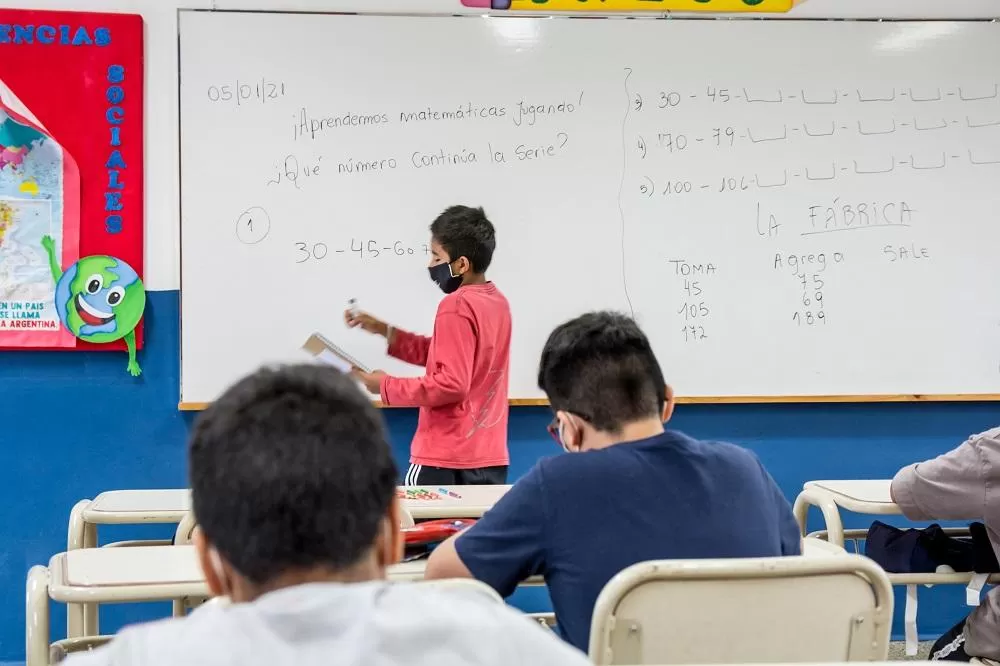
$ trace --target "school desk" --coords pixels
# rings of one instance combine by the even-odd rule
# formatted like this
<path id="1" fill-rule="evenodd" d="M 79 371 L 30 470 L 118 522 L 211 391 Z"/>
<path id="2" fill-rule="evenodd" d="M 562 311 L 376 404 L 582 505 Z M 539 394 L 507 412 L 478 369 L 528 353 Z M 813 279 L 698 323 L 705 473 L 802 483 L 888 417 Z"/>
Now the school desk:
<path id="1" fill-rule="evenodd" d="M 817 507 L 822 513 L 826 526 L 827 537 L 830 542 L 842 546 L 844 545 L 844 531 L 840 513 L 840 508 L 866 515 L 900 515 L 901 511 L 891 499 L 890 490 L 891 480 L 823 480 L 807 482 L 795 502 L 794 512 L 803 534 L 805 534 L 808 511 L 811 506 Z"/>
<path id="2" fill-rule="evenodd" d="M 794 513 L 801 530 L 805 535 L 809 507 L 817 507 L 821 512 L 826 526 L 824 530 L 812 533 L 809 538 L 825 539 L 842 548 L 847 540 L 853 542 L 855 552 L 863 552 L 859 544 L 867 535 L 868 529 L 856 529 L 844 530 L 840 509 L 871 516 L 901 515 L 902 511 L 892 500 L 890 490 L 891 480 L 821 480 L 807 482 L 795 502 Z M 969 606 L 978 606 L 982 588 L 988 583 L 1000 583 L 1000 575 L 985 576 L 969 572 L 951 573 L 915 573 L 911 574 L 887 573 L 891 584 L 907 587 L 904 609 L 904 624 L 907 655 L 912 656 L 917 653 L 918 632 L 917 627 L 917 593 L 920 585 L 962 585 L 967 587 L 966 600 Z M 967 528 L 945 529 L 952 536 L 969 536 Z"/>
<path id="3" fill-rule="evenodd" d="M 67 550 L 97 546 L 96 524 L 132 524 L 179 523 L 191 509 L 190 491 L 185 489 L 164 490 L 120 490 L 101 493 L 93 500 L 81 500 L 71 511 Z M 403 504 L 417 520 L 443 518 L 479 518 L 497 502 L 512 486 L 426 486 L 398 488 Z"/>
<path id="4" fill-rule="evenodd" d="M 511 485 L 476 485 L 474 486 L 419 486 L 401 487 L 397 489 L 397 495 L 416 520 L 451 518 L 480 518 L 500 500 L 510 489 Z"/>
<path id="5" fill-rule="evenodd" d="M 178 489 L 157 489 L 153 490 L 120 490 L 104 492 L 92 500 L 81 500 L 72 509 L 68 527 L 67 550 L 96 547 L 98 543 L 97 526 L 112 524 L 167 524 L 180 523 L 190 511 L 191 506 L 190 491 Z M 97 631 L 97 608 L 91 605 L 80 606 L 73 604 L 68 607 L 67 618 L 67 636 L 71 638 L 95 635 Z M 109 544 L 116 546 L 135 546 L 170 545 L 170 540 L 143 540 Z"/>
<path id="6" fill-rule="evenodd" d="M 422 559 L 413 561 L 400 563 L 389 568 L 387 572 L 387 576 L 388 580 L 396 582 L 410 582 L 422 580 L 426 569 L 427 559 Z M 540 576 L 534 576 L 524 581 L 519 585 L 522 587 L 533 587 L 544 586 L 544 579 Z"/>
<path id="7" fill-rule="evenodd" d="M 121 603 L 180 600 L 187 598 L 204 598 L 210 595 L 193 546 L 151 546 L 127 548 L 100 548 L 78 549 L 55 555 L 47 566 L 36 566 L 29 570 L 26 593 L 26 624 L 27 666 L 47 666 L 50 645 L 49 614 L 49 600 L 81 608 L 84 604 L 96 606 L 103 603 Z M 387 577 L 391 581 L 400 582 L 422 580 L 427 560 L 419 560 L 390 567 Z M 538 577 L 525 581 L 524 586 L 542 586 L 545 581 Z"/>
<path id="8" fill-rule="evenodd" d="M 178 524 L 191 509 L 190 490 L 171 489 L 167 490 L 119 490 L 100 493 L 94 500 L 82 500 L 73 507 L 70 517 L 67 550 L 96 547 L 97 543 L 96 526 L 102 524 Z"/>
<path id="9" fill-rule="evenodd" d="M 118 490 L 101 493 L 93 500 L 81 500 L 72 509 L 68 528 L 67 551 L 96 547 L 98 543 L 97 524 L 130 524 L 181 523 L 191 511 L 191 493 L 185 489 L 162 489 L 158 490 Z M 398 488 L 404 506 L 415 520 L 443 518 L 479 518 L 509 490 L 509 486 L 434 486 Z M 97 609 L 94 605 L 70 603 L 67 612 L 67 638 L 97 635 L 98 631 Z M 111 544 L 117 546 L 142 546 L 169 545 L 169 541 L 134 541 Z"/>

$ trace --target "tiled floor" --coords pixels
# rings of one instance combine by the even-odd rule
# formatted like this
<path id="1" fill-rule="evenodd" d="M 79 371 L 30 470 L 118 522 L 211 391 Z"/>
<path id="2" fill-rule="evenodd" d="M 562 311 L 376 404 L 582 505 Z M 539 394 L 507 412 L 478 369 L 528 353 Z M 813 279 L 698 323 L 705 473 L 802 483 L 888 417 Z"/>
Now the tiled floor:
<path id="1" fill-rule="evenodd" d="M 920 642 L 918 654 L 916 657 L 905 657 L 905 646 L 903 642 L 894 642 L 890 644 L 889 657 L 890 661 L 926 661 L 933 642 Z"/>

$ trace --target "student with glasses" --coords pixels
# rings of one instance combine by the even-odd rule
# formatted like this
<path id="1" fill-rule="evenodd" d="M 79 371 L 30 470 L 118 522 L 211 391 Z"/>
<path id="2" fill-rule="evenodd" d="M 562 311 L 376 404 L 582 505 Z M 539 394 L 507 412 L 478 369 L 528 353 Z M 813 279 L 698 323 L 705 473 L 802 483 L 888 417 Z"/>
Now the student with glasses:
<path id="1" fill-rule="evenodd" d="M 477 524 L 438 547 L 428 561 L 428 578 L 473 577 L 485 582 L 507 597 L 526 577 L 544 575 L 563 638 L 582 650 L 587 650 L 593 606 L 601 590 L 614 575 L 637 562 L 664 559 L 763 557 L 800 554 L 800 533 L 787 500 L 753 453 L 728 443 L 700 441 L 664 427 L 674 410 L 673 390 L 667 386 L 647 338 L 631 318 L 613 313 L 597 311 L 567 322 L 552 332 L 541 355 L 538 384 L 547 395 L 555 416 L 548 430 L 568 454 L 541 460 Z"/>

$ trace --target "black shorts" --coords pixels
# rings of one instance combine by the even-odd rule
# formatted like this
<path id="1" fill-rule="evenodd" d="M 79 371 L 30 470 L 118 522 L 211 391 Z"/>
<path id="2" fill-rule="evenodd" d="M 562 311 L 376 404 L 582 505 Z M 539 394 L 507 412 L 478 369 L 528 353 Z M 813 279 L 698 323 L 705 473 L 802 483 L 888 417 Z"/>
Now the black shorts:
<path id="1" fill-rule="evenodd" d="M 425 466 L 411 463 L 405 475 L 403 482 L 403 486 L 494 485 L 506 485 L 508 470 L 508 466 L 498 466 L 468 469 L 455 469 Z"/>
<path id="2" fill-rule="evenodd" d="M 971 658 L 965 650 L 965 637 L 964 632 L 966 620 L 964 619 L 958 624 L 937 640 L 933 646 L 929 655 L 929 659 L 933 661 L 953 661 L 970 662 Z"/>

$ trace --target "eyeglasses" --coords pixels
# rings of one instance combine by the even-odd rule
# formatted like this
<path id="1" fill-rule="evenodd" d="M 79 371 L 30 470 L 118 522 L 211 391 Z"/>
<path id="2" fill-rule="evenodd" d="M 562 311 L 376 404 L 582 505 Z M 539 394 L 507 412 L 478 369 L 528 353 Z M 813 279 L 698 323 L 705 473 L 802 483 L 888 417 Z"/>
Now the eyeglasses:
<path id="1" fill-rule="evenodd" d="M 549 434 L 558 446 L 562 447 L 563 445 L 559 435 L 559 422 L 557 417 L 553 417 L 553 419 L 546 428 Z"/>
<path id="2" fill-rule="evenodd" d="M 552 420 L 546 428 L 548 432 L 557 445 L 563 448 L 564 446 L 559 434 L 559 422 L 558 417 L 554 416 Z M 577 412 L 570 412 L 574 415 L 584 421 L 591 422 L 589 418 Z"/>

